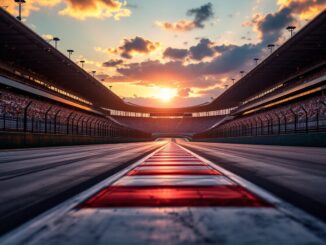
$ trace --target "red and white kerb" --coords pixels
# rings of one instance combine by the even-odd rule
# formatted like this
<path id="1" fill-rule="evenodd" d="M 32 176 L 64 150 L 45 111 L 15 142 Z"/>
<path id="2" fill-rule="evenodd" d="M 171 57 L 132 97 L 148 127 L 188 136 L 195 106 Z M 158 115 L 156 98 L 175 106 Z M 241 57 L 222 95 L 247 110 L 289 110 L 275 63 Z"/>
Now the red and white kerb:
<path id="1" fill-rule="evenodd" d="M 183 149 L 174 143 L 170 143 L 164 149 L 160 150 L 130 171 L 124 176 L 111 185 L 103 189 L 80 206 L 82 208 L 99 208 L 122 207 L 212 207 L 216 206 L 227 207 L 271 207 L 272 205 L 263 200 L 218 171 Z"/>

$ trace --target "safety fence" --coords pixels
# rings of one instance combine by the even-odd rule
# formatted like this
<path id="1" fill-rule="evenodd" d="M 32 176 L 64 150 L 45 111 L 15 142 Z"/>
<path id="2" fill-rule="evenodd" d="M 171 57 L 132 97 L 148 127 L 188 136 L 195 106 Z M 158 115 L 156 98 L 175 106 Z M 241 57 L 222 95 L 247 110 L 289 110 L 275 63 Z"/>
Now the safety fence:
<path id="1" fill-rule="evenodd" d="M 145 138 L 150 136 L 149 134 L 125 127 L 116 124 L 108 119 L 100 119 L 92 117 L 82 116 L 76 116 L 72 114 L 66 118 L 62 118 L 56 117 L 49 119 L 45 118 L 42 120 L 37 118 L 31 117 L 27 117 L 23 115 L 13 116 L 3 114 L 5 115 L 0 115 L 0 130 L 6 131 L 27 132 L 35 133 L 54 134 L 74 135 L 85 136 L 97 136 L 120 137 L 143 137 Z"/>

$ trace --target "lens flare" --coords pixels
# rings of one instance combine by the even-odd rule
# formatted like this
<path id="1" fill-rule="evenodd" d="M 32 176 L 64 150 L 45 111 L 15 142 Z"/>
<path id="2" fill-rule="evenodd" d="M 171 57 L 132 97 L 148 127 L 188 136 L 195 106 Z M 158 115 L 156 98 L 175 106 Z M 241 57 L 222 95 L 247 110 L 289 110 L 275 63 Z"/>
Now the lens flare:
<path id="1" fill-rule="evenodd" d="M 160 88 L 158 92 L 155 96 L 156 97 L 163 101 L 164 102 L 168 102 L 172 100 L 177 94 L 177 93 L 176 89 L 166 88 Z"/>

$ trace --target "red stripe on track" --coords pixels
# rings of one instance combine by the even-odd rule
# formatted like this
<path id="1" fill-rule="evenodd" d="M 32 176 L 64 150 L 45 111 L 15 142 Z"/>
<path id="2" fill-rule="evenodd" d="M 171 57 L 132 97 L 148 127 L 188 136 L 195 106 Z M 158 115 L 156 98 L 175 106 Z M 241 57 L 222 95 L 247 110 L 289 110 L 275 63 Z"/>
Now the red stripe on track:
<path id="1" fill-rule="evenodd" d="M 184 159 L 197 159 L 197 158 L 190 156 L 167 156 L 169 157 L 165 156 L 161 156 L 157 157 L 158 156 L 153 156 L 147 159 L 181 159 L 179 158 Z"/>
<path id="2" fill-rule="evenodd" d="M 204 169 L 206 170 L 200 169 L 202 170 L 194 169 L 159 169 L 161 168 L 154 169 L 148 170 L 150 169 L 143 170 L 140 168 L 141 169 L 136 169 L 129 172 L 127 175 L 131 176 L 140 175 L 221 175 L 221 173 L 214 169 Z"/>
<path id="3" fill-rule="evenodd" d="M 152 156 L 159 157 L 171 157 L 175 156 L 180 157 L 193 157 L 192 155 L 188 154 L 157 154 Z"/>
<path id="4" fill-rule="evenodd" d="M 239 186 L 206 186 L 202 187 L 194 186 L 168 187 L 131 187 L 111 186 L 102 191 L 81 205 L 81 208 L 98 208 L 121 207 L 209 207 L 213 206 L 236 207 L 272 207 L 272 206 L 258 197 L 243 188 Z"/>
<path id="5" fill-rule="evenodd" d="M 161 157 L 167 157 L 178 156 L 182 157 L 180 156 L 189 157 L 194 157 L 192 155 L 188 154 L 156 154 L 152 156 Z"/>
<path id="6" fill-rule="evenodd" d="M 202 162 L 198 159 L 176 159 L 172 160 L 168 159 L 148 159 L 145 161 L 143 162 Z"/>
<path id="7" fill-rule="evenodd" d="M 184 167 L 189 166 L 209 166 L 207 165 L 202 163 L 194 164 L 189 163 L 183 164 L 174 163 L 170 164 L 162 163 L 148 164 L 144 164 L 143 162 L 143 164 L 136 166 L 139 167 L 160 167 L 165 166 L 163 167 L 177 166 L 181 166 L 179 167 L 186 166 Z"/>
<path id="8" fill-rule="evenodd" d="M 156 152 L 156 154 L 163 153 L 183 153 L 190 154 L 190 153 L 183 150 L 169 150 L 165 149 L 167 150 L 163 150 Z"/>

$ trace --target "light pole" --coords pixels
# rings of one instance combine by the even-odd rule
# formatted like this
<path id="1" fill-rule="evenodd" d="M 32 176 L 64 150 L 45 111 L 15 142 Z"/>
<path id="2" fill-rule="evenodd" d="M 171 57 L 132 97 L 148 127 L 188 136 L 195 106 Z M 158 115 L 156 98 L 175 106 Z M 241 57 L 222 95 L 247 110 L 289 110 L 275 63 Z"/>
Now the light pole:
<path id="1" fill-rule="evenodd" d="M 52 39 L 55 43 L 55 47 L 57 50 L 58 44 L 58 42 L 61 40 L 57 37 L 55 37 Z"/>
<path id="2" fill-rule="evenodd" d="M 84 68 L 84 66 L 85 60 L 81 60 L 80 63 L 81 63 L 81 67 Z"/>
<path id="3" fill-rule="evenodd" d="M 268 49 L 270 49 L 272 55 L 273 51 L 273 50 L 275 46 L 274 44 L 269 44 L 267 45 Z"/>
<path id="4" fill-rule="evenodd" d="M 18 14 L 17 18 L 20 22 L 22 18 L 21 19 L 22 11 L 22 4 L 23 4 L 27 1 L 23 0 L 15 0 L 16 3 L 18 3 L 19 12 L 19 16 Z"/>
<path id="5" fill-rule="evenodd" d="M 74 51 L 75 50 L 69 49 L 67 50 L 68 54 L 70 60 L 71 58 L 71 56 Z"/>
<path id="6" fill-rule="evenodd" d="M 95 75 L 96 71 L 91 71 L 91 72 L 93 76 L 94 79 L 95 77 Z"/>
<path id="7" fill-rule="evenodd" d="M 246 71 L 240 71 L 241 76 L 243 77 L 245 72 Z"/>
<path id="8" fill-rule="evenodd" d="M 257 67 L 259 59 L 259 58 L 254 58 L 254 60 Z"/>
<path id="9" fill-rule="evenodd" d="M 293 34 L 293 33 L 296 28 L 296 26 L 291 25 L 286 28 L 290 33 L 292 38 Z"/>
<path id="10" fill-rule="evenodd" d="M 231 78 L 231 79 L 233 83 L 234 86 L 235 83 L 236 78 L 235 80 L 235 78 Z"/>

